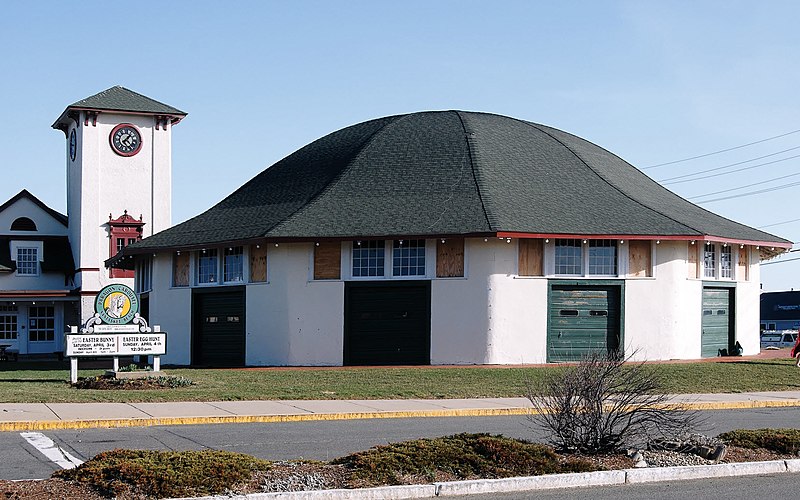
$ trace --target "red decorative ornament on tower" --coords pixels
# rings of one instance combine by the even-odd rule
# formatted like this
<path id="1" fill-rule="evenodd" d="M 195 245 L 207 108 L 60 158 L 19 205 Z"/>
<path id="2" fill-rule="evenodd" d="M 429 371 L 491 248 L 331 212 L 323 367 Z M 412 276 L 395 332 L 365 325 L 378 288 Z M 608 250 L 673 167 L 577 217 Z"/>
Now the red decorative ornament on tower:
<path id="1" fill-rule="evenodd" d="M 144 223 L 141 214 L 139 220 L 137 220 L 128 214 L 127 209 L 121 216 L 115 219 L 109 213 L 109 258 L 115 255 L 125 247 L 137 241 L 141 240 L 142 236 Z M 109 278 L 134 278 L 134 271 L 130 270 L 110 268 L 109 273 Z"/>

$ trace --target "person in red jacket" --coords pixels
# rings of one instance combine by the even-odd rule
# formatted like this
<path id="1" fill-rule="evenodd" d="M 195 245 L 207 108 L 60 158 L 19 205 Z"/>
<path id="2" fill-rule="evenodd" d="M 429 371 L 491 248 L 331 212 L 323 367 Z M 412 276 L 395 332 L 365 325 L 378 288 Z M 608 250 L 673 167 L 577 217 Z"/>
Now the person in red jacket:
<path id="1" fill-rule="evenodd" d="M 797 360 L 796 366 L 800 368 L 800 336 L 799 334 L 797 340 L 791 351 L 791 356 Z"/>

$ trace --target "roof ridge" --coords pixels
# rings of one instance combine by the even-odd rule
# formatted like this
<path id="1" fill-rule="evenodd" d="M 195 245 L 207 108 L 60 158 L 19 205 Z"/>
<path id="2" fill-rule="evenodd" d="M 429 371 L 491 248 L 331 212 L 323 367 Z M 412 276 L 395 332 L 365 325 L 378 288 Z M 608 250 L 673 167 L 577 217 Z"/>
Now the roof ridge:
<path id="1" fill-rule="evenodd" d="M 316 193 L 310 197 L 308 201 L 274 225 L 265 231 L 263 236 L 267 236 L 271 232 L 278 229 L 282 226 L 289 223 L 291 219 L 300 214 L 325 194 L 331 190 L 352 167 L 353 163 L 362 155 L 364 150 L 372 143 L 378 133 L 383 131 L 389 126 L 409 116 L 409 114 L 403 115 L 396 115 L 387 123 L 377 129 L 362 143 L 358 149 L 358 153 L 351 157 L 346 166 L 339 171 L 333 178 L 333 179 L 324 186 Z"/>
<path id="2" fill-rule="evenodd" d="M 458 117 L 464 132 L 464 139 L 467 147 L 467 151 L 469 158 L 470 167 L 478 196 L 487 225 L 492 230 L 496 230 L 497 228 L 493 227 L 492 218 L 489 217 L 488 211 L 485 203 L 476 171 L 475 164 L 475 157 L 473 153 L 472 141 L 470 136 L 471 132 L 468 132 L 461 113 L 464 111 L 454 110 L 454 112 Z"/>
<path id="3" fill-rule="evenodd" d="M 561 145 L 566 149 L 586 167 L 594 174 L 610 187 L 621 194 L 628 199 L 637 204 L 674 222 L 696 232 L 702 236 L 704 232 L 672 217 L 634 198 L 630 195 L 611 182 L 603 175 L 602 175 L 590 165 L 575 151 L 568 145 L 547 131 L 542 129 L 538 124 L 512 117 L 512 118 L 533 128 L 546 135 Z M 625 161 L 621 157 L 617 156 L 620 160 Z M 627 162 L 624 162 L 634 168 L 635 168 Z M 663 187 L 659 185 L 663 189 L 667 189 Z M 653 180 L 646 176 L 648 179 Z"/>
<path id="4" fill-rule="evenodd" d="M 26 189 L 22 189 L 19 193 L 0 205 L 0 212 L 4 210 L 23 197 L 28 199 L 63 225 L 68 226 L 68 216 L 60 213 L 48 206 L 37 197 L 31 193 Z"/>

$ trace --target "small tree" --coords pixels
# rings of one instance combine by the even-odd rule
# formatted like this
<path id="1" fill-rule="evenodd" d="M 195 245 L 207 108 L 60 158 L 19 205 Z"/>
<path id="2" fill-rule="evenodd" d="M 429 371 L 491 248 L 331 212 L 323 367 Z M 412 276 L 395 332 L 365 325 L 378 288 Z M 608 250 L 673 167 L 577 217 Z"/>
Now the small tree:
<path id="1" fill-rule="evenodd" d="M 586 453 L 601 453 L 614 450 L 625 444 L 641 443 L 656 437 L 672 437 L 690 432 L 699 422 L 699 413 L 670 402 L 670 397 L 664 393 L 660 377 L 653 367 L 644 363 L 631 363 L 629 359 L 613 354 L 598 353 L 589 355 L 576 365 L 570 365 L 561 370 L 554 370 L 539 382 L 528 384 L 528 396 L 533 410 L 529 419 L 549 433 L 549 442 L 559 450 Z"/>

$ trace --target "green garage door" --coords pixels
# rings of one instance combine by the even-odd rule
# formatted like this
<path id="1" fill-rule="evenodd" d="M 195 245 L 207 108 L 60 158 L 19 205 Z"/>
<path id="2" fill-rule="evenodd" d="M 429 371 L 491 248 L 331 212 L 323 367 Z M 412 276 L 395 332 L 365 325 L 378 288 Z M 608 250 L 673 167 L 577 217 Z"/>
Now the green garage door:
<path id="1" fill-rule="evenodd" d="M 607 285 L 552 285 L 549 306 L 548 362 L 578 361 L 591 352 L 605 352 L 618 351 L 620 344 L 620 306 L 621 290 L 619 286 Z"/>
<path id="2" fill-rule="evenodd" d="M 245 293 L 242 288 L 235 291 L 208 293 L 195 293 L 193 297 L 194 315 L 192 364 L 196 366 L 227 367 L 237 367 L 245 365 Z"/>
<path id="3" fill-rule="evenodd" d="M 730 349 L 733 327 L 732 289 L 724 288 L 715 288 L 705 287 L 703 291 L 702 306 L 702 324 L 701 353 L 702 357 L 713 357 L 718 355 L 721 349 Z"/>
<path id="4" fill-rule="evenodd" d="M 345 316 L 344 365 L 415 365 L 430 364 L 430 281 L 409 281 L 407 282 L 367 283 L 349 282 L 345 284 Z"/>

